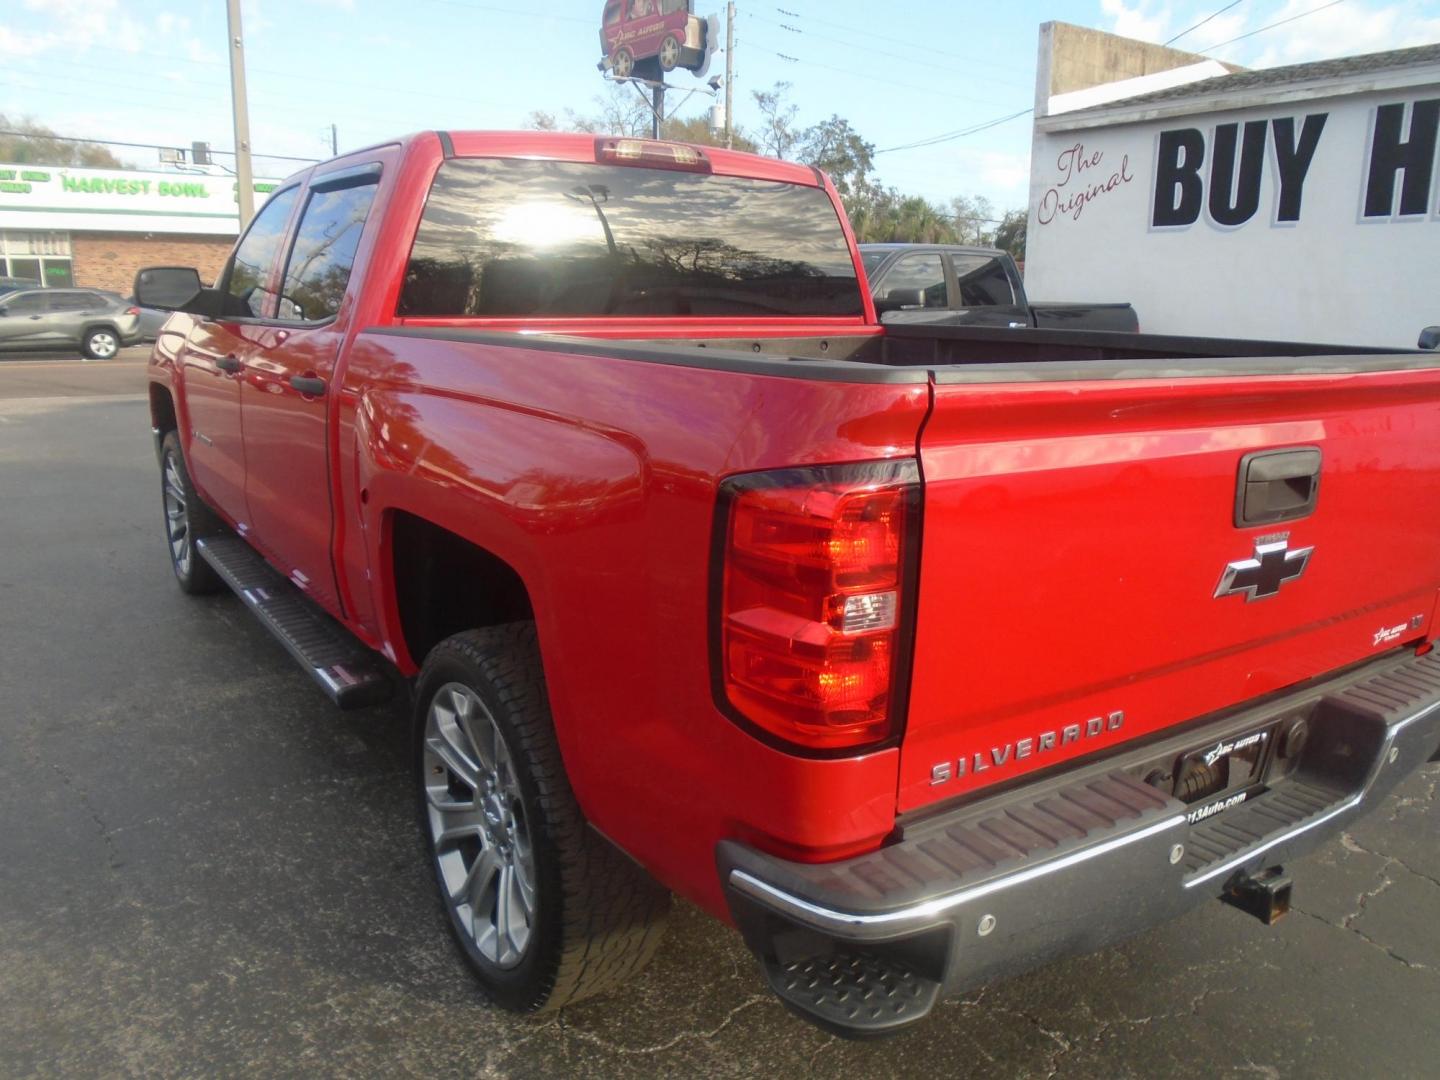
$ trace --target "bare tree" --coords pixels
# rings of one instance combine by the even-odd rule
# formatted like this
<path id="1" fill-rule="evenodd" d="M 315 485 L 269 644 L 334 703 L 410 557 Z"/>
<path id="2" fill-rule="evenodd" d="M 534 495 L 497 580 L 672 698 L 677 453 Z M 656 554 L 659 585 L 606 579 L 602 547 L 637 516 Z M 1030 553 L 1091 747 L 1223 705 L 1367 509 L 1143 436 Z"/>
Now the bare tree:
<path id="1" fill-rule="evenodd" d="M 794 126 L 799 107 L 788 102 L 788 94 L 792 84 L 785 82 L 776 82 L 769 91 L 753 91 L 752 96 L 762 116 L 762 123 L 758 141 L 763 153 L 778 158 L 789 159 L 801 140 L 803 133 Z"/>
<path id="2" fill-rule="evenodd" d="M 26 118 L 13 118 L 0 112 L 0 132 L 18 132 L 14 135 L 0 135 L 0 160 L 18 164 L 63 165 L 118 168 L 128 167 L 104 146 L 96 143 L 60 140 L 54 130 Z"/>

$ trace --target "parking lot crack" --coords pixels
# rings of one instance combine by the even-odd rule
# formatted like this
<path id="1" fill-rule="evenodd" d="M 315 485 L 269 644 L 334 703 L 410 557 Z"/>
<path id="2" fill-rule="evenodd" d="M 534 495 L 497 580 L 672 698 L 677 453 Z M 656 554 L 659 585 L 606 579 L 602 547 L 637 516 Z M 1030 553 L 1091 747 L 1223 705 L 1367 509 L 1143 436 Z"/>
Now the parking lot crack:
<path id="1" fill-rule="evenodd" d="M 1399 954 L 1390 947 L 1375 939 L 1357 927 L 1349 924 L 1355 916 L 1348 916 L 1346 922 L 1338 923 L 1317 914 L 1292 905 L 1290 911 L 1297 913 L 1333 929 L 1354 934 L 1363 941 L 1392 959 L 1408 968 L 1435 974 L 1435 969 L 1425 964 L 1411 960 Z"/>
<path id="2" fill-rule="evenodd" d="M 1386 865 L 1381 870 L 1387 870 L 1391 867 L 1398 867 L 1415 877 L 1440 889 L 1440 879 L 1416 869 L 1404 860 L 1396 856 L 1368 848 L 1355 839 L 1349 832 L 1341 835 L 1341 843 L 1348 850 L 1384 860 Z"/>
<path id="3" fill-rule="evenodd" d="M 563 1033 L 608 1051 L 629 1056 L 640 1056 L 661 1053 L 672 1049 L 687 1039 L 709 1040 L 717 1036 L 727 1028 L 740 1013 L 756 1005 L 767 1003 L 775 999 L 768 995 L 756 995 L 729 1010 L 720 1023 L 715 1027 L 706 1031 L 685 1031 L 661 1043 L 639 1047 L 631 1047 L 611 1042 L 592 1032 L 578 1029 L 566 1024 L 563 1014 L 557 1018 L 556 1027 Z"/>
<path id="4" fill-rule="evenodd" d="M 108 854 L 110 869 L 117 869 L 121 864 L 119 853 L 112 832 L 82 786 L 80 786 L 66 769 L 60 765 L 52 762 L 51 767 L 68 790 L 72 791 L 86 814 L 94 824 Z"/>

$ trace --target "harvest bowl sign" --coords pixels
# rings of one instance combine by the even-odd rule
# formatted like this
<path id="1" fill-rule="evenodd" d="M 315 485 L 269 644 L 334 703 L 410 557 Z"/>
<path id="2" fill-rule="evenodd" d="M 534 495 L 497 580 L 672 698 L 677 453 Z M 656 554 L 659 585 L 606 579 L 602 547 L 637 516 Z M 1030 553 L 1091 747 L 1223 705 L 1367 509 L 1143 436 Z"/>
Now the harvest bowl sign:
<path id="1" fill-rule="evenodd" d="M 129 232 L 183 232 L 234 235 L 238 229 L 237 184 L 228 176 L 0 164 L 0 227 L 19 229 L 124 231 Z M 277 180 L 258 180 L 253 187 L 261 198 L 277 186 Z"/>

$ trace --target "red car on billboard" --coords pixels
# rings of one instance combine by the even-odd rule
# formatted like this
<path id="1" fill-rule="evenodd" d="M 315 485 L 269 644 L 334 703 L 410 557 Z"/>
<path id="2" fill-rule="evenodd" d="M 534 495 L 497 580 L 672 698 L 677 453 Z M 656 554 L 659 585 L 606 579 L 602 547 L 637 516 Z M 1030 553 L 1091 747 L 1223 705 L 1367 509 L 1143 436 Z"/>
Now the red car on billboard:
<path id="1" fill-rule="evenodd" d="M 664 74 L 680 66 L 695 71 L 702 70 L 706 57 L 707 21 L 693 14 L 691 0 L 608 0 L 604 8 L 601 41 L 604 58 L 600 65 L 621 79 L 631 77 L 639 66 L 642 75 Z"/>

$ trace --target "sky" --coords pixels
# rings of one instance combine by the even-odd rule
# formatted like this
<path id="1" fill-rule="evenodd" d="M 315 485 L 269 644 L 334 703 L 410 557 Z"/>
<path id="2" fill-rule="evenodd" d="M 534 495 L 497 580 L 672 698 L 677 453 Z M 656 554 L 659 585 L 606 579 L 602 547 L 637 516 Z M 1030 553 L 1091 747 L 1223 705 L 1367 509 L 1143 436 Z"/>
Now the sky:
<path id="1" fill-rule="evenodd" d="M 984 195 L 1000 211 L 1026 205 L 1031 124 L 1026 115 L 970 135 L 915 149 L 888 149 L 1005 117 L 1033 106 L 1038 27 L 1052 18 L 1162 43 L 1188 30 L 1174 45 L 1243 66 L 1266 67 L 1440 41 L 1440 0 L 1240 0 L 1224 10 L 1229 0 L 1013 0 L 1004 4 L 933 0 L 877 3 L 860 0 L 737 0 L 735 119 L 742 128 L 758 126 L 752 93 L 788 81 L 801 125 L 840 115 L 881 151 L 876 160 L 881 182 L 943 203 L 956 195 Z M 597 68 L 602 0 L 403 0 L 242 0 L 253 145 L 257 151 L 316 159 L 329 156 L 331 123 L 342 151 L 424 128 L 521 128 L 532 111 L 593 113 L 607 88 Z M 232 149 L 224 0 L 4 0 L 0 20 L 0 113 L 31 118 L 65 135 L 187 146 L 196 139 Z M 670 93 L 670 110 L 684 117 L 709 110 L 710 98 Z M 284 176 L 298 164 L 259 158 L 256 175 Z M 116 151 L 127 163 L 154 168 L 155 151 Z M 696 0 L 696 14 L 723 14 L 724 0 Z M 678 70 L 669 81 L 687 88 L 704 82 Z M 710 74 L 724 72 L 721 55 Z"/>

